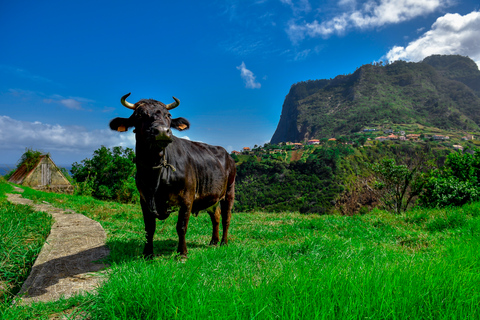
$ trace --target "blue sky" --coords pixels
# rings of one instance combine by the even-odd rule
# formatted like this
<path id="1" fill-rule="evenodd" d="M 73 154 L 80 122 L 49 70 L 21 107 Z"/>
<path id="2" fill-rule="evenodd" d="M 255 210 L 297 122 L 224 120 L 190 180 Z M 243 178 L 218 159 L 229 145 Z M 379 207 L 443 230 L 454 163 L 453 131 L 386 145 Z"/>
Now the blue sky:
<path id="1" fill-rule="evenodd" d="M 169 104 L 176 97 L 182 102 L 172 113 L 174 117 L 186 117 L 191 123 L 190 131 L 176 132 L 177 136 L 225 147 L 228 151 L 264 144 L 270 140 L 279 121 L 283 101 L 292 84 L 301 81 L 330 78 L 354 72 L 361 65 L 382 60 L 420 61 L 430 54 L 459 54 L 470 57 L 480 66 L 480 3 L 476 0 L 371 0 L 367 1 L 345 0 L 338 1 L 290 0 L 184 1 L 37 1 L 7 0 L 0 3 L 0 30 L 3 38 L 0 47 L 0 164 L 14 164 L 28 147 L 49 152 L 56 164 L 67 165 L 89 158 L 100 145 L 134 147 L 134 134 L 112 132 L 108 127 L 109 121 L 116 116 L 127 117 L 132 113 L 120 104 L 120 97 L 131 91 L 130 102 L 149 97 Z"/>

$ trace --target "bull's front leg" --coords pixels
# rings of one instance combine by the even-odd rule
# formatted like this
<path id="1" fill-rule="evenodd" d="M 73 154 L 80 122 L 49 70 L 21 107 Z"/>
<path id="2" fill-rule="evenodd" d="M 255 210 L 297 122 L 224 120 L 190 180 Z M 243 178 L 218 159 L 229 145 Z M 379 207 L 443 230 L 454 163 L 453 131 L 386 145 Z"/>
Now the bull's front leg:
<path id="1" fill-rule="evenodd" d="M 178 247 L 177 251 L 180 255 L 185 256 L 187 255 L 186 238 L 186 235 L 188 227 L 188 224 L 191 212 L 191 205 L 189 206 L 182 205 L 179 210 L 178 219 L 176 227 L 177 232 L 179 240 Z"/>
<path id="2" fill-rule="evenodd" d="M 141 200 L 141 204 L 144 221 L 145 226 L 146 238 L 146 243 L 144 248 L 143 253 L 144 258 L 149 259 L 153 258 L 153 239 L 156 228 L 156 221 L 155 216 L 150 210 L 148 205 L 146 205 L 145 201 Z"/>

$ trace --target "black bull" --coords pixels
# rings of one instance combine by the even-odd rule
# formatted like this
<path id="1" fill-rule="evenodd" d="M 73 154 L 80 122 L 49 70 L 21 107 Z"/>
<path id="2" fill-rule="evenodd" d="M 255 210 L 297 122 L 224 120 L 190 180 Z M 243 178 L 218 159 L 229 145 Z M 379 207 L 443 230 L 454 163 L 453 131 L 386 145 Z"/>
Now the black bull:
<path id="1" fill-rule="evenodd" d="M 156 227 L 156 219 L 165 220 L 173 208 L 179 208 L 178 219 L 176 228 L 179 239 L 177 252 L 183 255 L 187 254 L 186 242 L 185 238 L 191 213 L 196 213 L 207 208 L 213 225 L 212 237 L 210 245 L 216 245 L 219 241 L 219 223 L 221 214 L 223 231 L 221 244 L 227 244 L 228 231 L 234 199 L 234 190 L 236 170 L 235 163 L 224 148 L 178 138 L 172 135 L 170 128 L 174 128 L 181 131 L 188 129 L 190 125 L 187 119 L 181 118 L 172 119 L 169 110 L 178 106 L 179 102 L 175 97 L 175 102 L 167 105 L 153 99 L 141 100 L 134 104 L 125 101 L 129 94 L 121 98 L 122 105 L 135 111 L 129 118 L 115 118 L 110 123 L 110 129 L 118 131 L 126 131 L 131 127 L 135 127 L 136 145 L 136 184 L 140 194 L 140 201 L 144 219 L 147 243 L 144 248 L 143 255 L 147 257 L 153 256 L 153 238 Z"/>

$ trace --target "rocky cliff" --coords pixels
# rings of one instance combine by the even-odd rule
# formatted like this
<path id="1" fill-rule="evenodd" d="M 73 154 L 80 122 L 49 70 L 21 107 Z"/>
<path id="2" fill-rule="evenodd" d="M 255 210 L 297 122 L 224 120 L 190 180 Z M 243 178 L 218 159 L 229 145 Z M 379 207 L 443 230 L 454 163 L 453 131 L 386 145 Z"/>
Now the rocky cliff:
<path id="1" fill-rule="evenodd" d="M 301 82 L 293 85 L 285 99 L 279 123 L 270 143 L 288 142 L 299 142 L 311 139 L 329 138 L 358 131 L 365 127 L 372 126 L 412 123 L 445 129 L 480 130 L 480 72 L 476 64 L 470 58 L 454 55 L 446 56 L 435 55 L 426 58 L 418 63 L 399 61 L 389 64 L 371 64 L 362 66 L 350 75 L 342 75 L 329 79 Z"/>

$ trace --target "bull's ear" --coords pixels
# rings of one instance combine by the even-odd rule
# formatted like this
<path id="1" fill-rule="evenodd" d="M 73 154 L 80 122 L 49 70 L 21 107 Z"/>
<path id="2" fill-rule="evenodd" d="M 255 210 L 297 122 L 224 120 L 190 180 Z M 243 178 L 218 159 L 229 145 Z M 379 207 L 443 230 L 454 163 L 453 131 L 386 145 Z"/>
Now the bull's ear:
<path id="1" fill-rule="evenodd" d="M 172 119 L 170 127 L 178 130 L 181 131 L 189 129 L 190 125 L 189 121 L 186 119 L 181 117 L 179 118 Z"/>
<path id="2" fill-rule="evenodd" d="M 133 126 L 132 121 L 131 122 L 130 118 L 118 118 L 120 117 L 113 119 L 110 123 L 110 128 L 115 131 L 124 132 L 128 130 L 128 128 Z"/>

